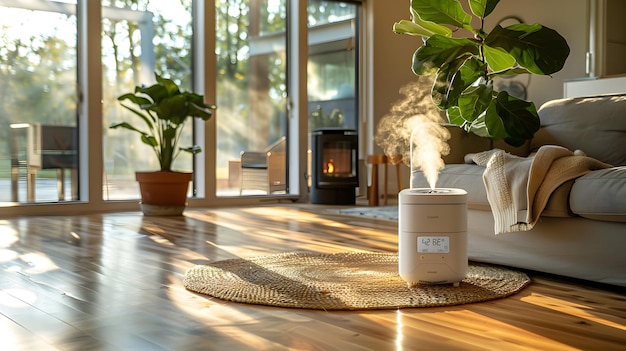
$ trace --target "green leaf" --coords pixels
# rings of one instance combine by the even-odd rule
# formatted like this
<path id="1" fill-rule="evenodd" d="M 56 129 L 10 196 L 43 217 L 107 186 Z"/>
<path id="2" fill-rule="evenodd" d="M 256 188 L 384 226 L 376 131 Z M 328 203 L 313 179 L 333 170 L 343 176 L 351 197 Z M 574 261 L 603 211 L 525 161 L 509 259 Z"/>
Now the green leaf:
<path id="1" fill-rule="evenodd" d="M 159 144 L 156 138 L 150 135 L 146 134 L 142 134 L 141 138 L 142 142 L 153 147 L 157 147 Z"/>
<path id="2" fill-rule="evenodd" d="M 484 45 L 483 50 L 485 58 L 491 70 L 495 72 L 505 71 L 514 67 L 516 63 L 516 61 L 514 57 L 501 48 L 494 48 Z"/>
<path id="3" fill-rule="evenodd" d="M 406 34 L 411 35 L 424 36 L 428 37 L 433 34 L 423 27 L 411 21 L 407 20 L 401 20 L 398 22 L 394 23 L 393 27 L 393 31 L 398 34 Z"/>
<path id="4" fill-rule="evenodd" d="M 411 0 L 411 7 L 414 12 L 418 14 L 421 19 L 441 24 L 448 24 L 456 27 L 463 28 L 473 31 L 471 24 L 471 16 L 464 11 L 458 0 Z"/>
<path id="5" fill-rule="evenodd" d="M 466 122 L 461 115 L 461 114 L 460 110 L 458 106 L 453 106 L 449 108 L 448 108 L 446 112 L 447 117 L 449 122 L 452 124 L 462 127 L 466 124 Z"/>
<path id="6" fill-rule="evenodd" d="M 178 85 L 172 80 L 167 78 L 164 78 L 159 75 L 155 73 L 155 77 L 158 84 L 164 88 L 167 92 L 167 96 L 171 96 L 179 94 L 180 92 Z"/>
<path id="7" fill-rule="evenodd" d="M 163 85 L 155 84 L 147 87 L 143 86 L 137 86 L 135 89 L 135 94 L 143 94 L 149 97 L 151 101 L 151 105 L 159 104 L 161 102 L 165 99 L 169 97 L 169 94 L 167 90 Z M 144 108 L 146 107 L 141 107 Z"/>
<path id="8" fill-rule="evenodd" d="M 501 76 L 513 76 L 521 74 L 529 74 L 533 73 L 531 72 L 526 69 L 522 67 L 517 66 L 512 68 L 497 72 L 490 72 L 488 75 L 489 79 L 493 79 L 494 77 Z"/>
<path id="9" fill-rule="evenodd" d="M 205 121 L 209 120 L 213 114 L 213 109 L 214 111 L 217 107 L 213 105 L 209 105 L 209 107 L 204 107 L 204 105 L 199 105 L 195 103 L 190 103 L 189 106 L 189 114 L 190 116 L 199 118 Z"/>
<path id="10" fill-rule="evenodd" d="M 485 121 L 487 113 L 487 109 L 472 122 L 467 124 L 466 129 L 467 132 L 470 132 L 484 138 L 489 138 L 491 137 L 487 129 Z"/>
<path id="11" fill-rule="evenodd" d="M 434 82 L 432 94 L 433 100 L 442 110 L 457 105 L 459 96 L 470 86 L 480 78 L 486 67 L 487 66 L 476 58 L 470 58 L 466 60 L 458 60 L 443 68 L 441 68 Z"/>
<path id="12" fill-rule="evenodd" d="M 470 123 L 461 117 L 461 113 L 459 107 L 453 106 L 446 111 L 447 117 L 451 124 L 456 125 L 460 127 L 467 132 L 475 134 L 479 136 L 487 138 L 489 137 L 484 121 L 484 117 L 485 113 L 483 112 L 477 119 Z"/>
<path id="13" fill-rule="evenodd" d="M 443 110 L 456 105 L 456 104 L 449 100 L 449 93 L 451 89 L 453 78 L 458 72 L 464 60 L 457 60 L 445 65 L 439 69 L 433 83 L 431 94 L 432 101 L 439 108 Z"/>
<path id="14" fill-rule="evenodd" d="M 122 102 L 120 101 L 128 100 L 137 105 L 141 108 L 143 108 L 143 106 L 148 106 L 152 105 L 153 101 L 144 97 L 136 95 L 132 93 L 128 93 L 122 95 L 118 97 L 118 101 Z"/>
<path id="15" fill-rule="evenodd" d="M 188 115 L 189 107 L 188 109 L 187 99 L 184 94 L 178 94 L 163 100 L 164 103 L 159 104 L 153 107 L 152 110 L 157 113 L 160 119 L 169 121 L 173 124 L 181 124 Z"/>
<path id="16" fill-rule="evenodd" d="M 179 148 L 180 151 L 182 151 L 193 154 L 197 154 L 201 152 L 201 147 L 197 145 L 194 145 L 194 146 L 183 148 Z"/>
<path id="17" fill-rule="evenodd" d="M 463 62 L 457 73 L 453 77 L 447 98 L 452 104 L 457 105 L 458 103 L 458 99 L 466 89 L 482 78 L 484 73 L 486 70 L 486 64 L 474 57 L 471 57 Z"/>
<path id="18" fill-rule="evenodd" d="M 555 31 L 547 27 L 537 24 L 530 25 L 521 23 L 502 28 L 498 24 L 487 37 L 485 41 L 486 45 L 494 48 L 498 47 L 503 49 L 515 58 L 518 64 L 535 74 L 544 75 L 548 75 L 561 70 L 569 54 L 570 49 L 565 39 Z"/>
<path id="19" fill-rule="evenodd" d="M 449 28 L 442 25 L 437 24 L 433 22 L 427 21 L 422 20 L 417 14 L 414 14 L 413 21 L 403 20 L 399 21 L 394 24 L 393 29 L 395 33 L 402 34 L 417 35 L 425 37 L 429 37 L 435 34 L 443 35 L 449 37 L 452 35 L 452 30 Z"/>
<path id="20" fill-rule="evenodd" d="M 110 125 L 109 128 L 114 129 L 119 128 L 123 128 L 140 133 L 141 134 L 146 134 L 146 133 L 136 128 L 130 124 L 126 122 L 118 122 Z"/>
<path id="21" fill-rule="evenodd" d="M 123 107 L 132 112 L 136 115 L 140 117 L 147 125 L 150 130 L 152 130 L 155 122 L 156 118 L 148 112 L 146 111 L 145 113 L 138 110 L 132 107 L 127 105 L 121 104 Z"/>
<path id="22" fill-rule="evenodd" d="M 491 102 L 486 110 L 484 117 L 484 123 L 487 133 L 487 137 L 498 140 L 503 139 L 509 136 L 505 127 L 497 106 L 496 99 L 492 99 Z"/>
<path id="23" fill-rule="evenodd" d="M 428 75 L 436 73 L 437 69 L 460 58 L 467 57 L 473 55 L 478 55 L 479 51 L 479 45 L 473 40 L 462 38 L 463 39 L 450 38 L 440 35 L 435 34 L 426 40 L 425 44 L 416 50 L 413 57 L 413 72 L 418 75 Z"/>
<path id="24" fill-rule="evenodd" d="M 494 9 L 500 0 L 469 0 L 470 8 L 473 14 L 480 18 L 484 18 L 490 14 Z"/>
<path id="25" fill-rule="evenodd" d="M 505 140 L 508 143 L 515 146 L 520 146 L 524 141 L 532 138 L 540 126 L 540 121 L 534 103 L 516 98 L 504 91 L 498 93 L 496 100 L 496 107 L 497 113 L 500 118 L 508 136 Z"/>
<path id="26" fill-rule="evenodd" d="M 431 32 L 431 35 L 436 34 L 442 35 L 448 37 L 452 37 L 452 30 L 445 26 L 434 22 L 425 20 L 421 18 L 419 14 L 412 8 L 410 9 L 412 17 L 413 22 L 427 30 Z"/>
<path id="27" fill-rule="evenodd" d="M 467 121 L 471 122 L 478 118 L 487 108 L 492 103 L 493 88 L 492 84 L 480 84 L 474 86 L 468 87 L 461 95 L 458 100 L 458 105 L 462 118 Z"/>

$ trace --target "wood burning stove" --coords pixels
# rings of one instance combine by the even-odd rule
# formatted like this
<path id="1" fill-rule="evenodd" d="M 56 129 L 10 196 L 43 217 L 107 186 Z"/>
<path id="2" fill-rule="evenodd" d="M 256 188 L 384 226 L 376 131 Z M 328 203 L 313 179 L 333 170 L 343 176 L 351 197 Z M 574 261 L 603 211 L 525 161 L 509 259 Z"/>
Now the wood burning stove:
<path id="1" fill-rule="evenodd" d="M 312 204 L 339 204 L 344 205 L 355 204 L 355 189 L 358 185 L 358 138 L 355 130 L 332 128 L 322 128 L 314 130 L 311 134 L 312 141 L 311 184 L 310 196 Z"/>

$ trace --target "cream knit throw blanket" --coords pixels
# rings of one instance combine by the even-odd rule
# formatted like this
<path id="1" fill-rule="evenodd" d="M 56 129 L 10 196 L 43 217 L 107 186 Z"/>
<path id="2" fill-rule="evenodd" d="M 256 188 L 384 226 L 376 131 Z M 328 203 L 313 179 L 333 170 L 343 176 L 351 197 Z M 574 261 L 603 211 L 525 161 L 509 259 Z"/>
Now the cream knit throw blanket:
<path id="1" fill-rule="evenodd" d="M 499 149 L 468 155 L 476 164 L 486 167 L 483 176 L 489 203 L 491 207 L 495 222 L 494 228 L 495 234 L 510 232 L 525 231 L 532 229 L 546 205 L 552 192 L 564 183 L 588 173 L 593 170 L 613 167 L 590 157 L 575 155 L 574 152 L 559 146 L 547 145 L 541 147 L 534 155 L 527 157 L 518 157 Z"/>

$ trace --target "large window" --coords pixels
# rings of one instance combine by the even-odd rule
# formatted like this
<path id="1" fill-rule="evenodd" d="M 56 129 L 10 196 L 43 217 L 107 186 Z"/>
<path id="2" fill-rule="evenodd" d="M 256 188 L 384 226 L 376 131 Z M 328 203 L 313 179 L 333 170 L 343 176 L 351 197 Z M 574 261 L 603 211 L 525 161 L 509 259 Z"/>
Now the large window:
<path id="1" fill-rule="evenodd" d="M 309 0 L 308 16 L 309 38 L 308 81 L 309 129 L 325 127 L 339 127 L 358 130 L 358 103 L 357 99 L 358 57 L 358 37 L 357 33 L 358 23 L 359 5 L 355 3 L 321 0 Z"/>
<path id="2" fill-rule="evenodd" d="M 307 66 L 308 124 L 309 133 L 320 128 L 338 128 L 359 131 L 358 94 L 358 47 L 359 43 L 358 28 L 360 4 L 356 2 L 348 2 L 321 0 L 308 0 L 308 37 L 309 53 Z M 312 168 L 310 150 L 308 163 L 308 185 L 310 186 Z M 311 140 L 309 140 L 309 151 L 311 148 Z"/>
<path id="3" fill-rule="evenodd" d="M 207 124 L 189 124 L 184 132 L 184 144 L 202 144 L 203 153 L 199 156 L 181 154 L 173 168 L 177 170 L 194 170 L 194 183 L 189 192 L 190 204 L 211 205 L 218 201 L 232 203 L 255 203 L 269 196 L 304 196 L 300 183 L 306 178 L 307 171 L 298 159 L 306 157 L 305 140 L 289 141 L 290 136 L 307 134 L 311 116 L 318 112 L 342 115 L 342 126 L 358 129 L 357 92 L 358 2 L 274 0 L 2 0 L 0 7 L 0 118 L 0 205 L 6 213 L 54 213 L 73 210 L 136 209 L 139 191 L 134 174 L 136 170 L 158 169 L 152 150 L 130 131 L 108 128 L 114 122 L 127 121 L 140 127 L 142 121 L 121 106 L 116 98 L 138 86 L 154 84 L 154 73 L 173 79 L 185 90 L 198 90 L 219 107 L 215 117 Z M 302 76 L 294 83 L 288 75 L 299 76 L 297 62 L 288 62 L 297 48 L 305 48 L 296 32 L 309 30 L 308 87 L 304 87 Z M 309 101 L 295 101 L 304 89 L 309 89 Z M 34 203 L 61 203 L 65 206 L 30 206 Z M 306 5 L 309 23 L 297 22 L 303 16 Z M 299 94 L 289 96 L 295 85 Z"/>
<path id="4" fill-rule="evenodd" d="M 4 1 L 5 7 L 0 7 L 0 21 L 2 28 L 0 39 L 0 76 L 3 83 L 0 87 L 0 144 L 0 202 L 51 202 L 79 200 L 79 157 L 77 105 L 79 94 L 77 87 L 77 1 Z M 185 89 L 191 89 L 192 66 L 192 50 L 191 1 L 151 0 L 103 0 L 101 31 L 103 99 L 102 108 L 104 166 L 103 171 L 103 199 L 108 200 L 135 199 L 139 197 L 134 177 L 134 170 L 157 170 L 158 166 L 150 148 L 143 144 L 137 135 L 125 130 L 111 130 L 107 127 L 114 121 L 125 120 L 141 128 L 141 120 L 119 106 L 117 96 L 133 90 L 135 86 L 154 83 L 154 72 L 173 79 Z M 174 167 L 183 170 L 192 170 L 191 156 L 181 155 Z M 182 142 L 190 142 L 192 135 L 189 124 Z"/>
<path id="5" fill-rule="evenodd" d="M 139 199 L 139 191 L 134 177 L 135 171 L 155 171 L 159 169 L 159 165 L 151 147 L 141 141 L 138 134 L 125 129 L 108 129 L 112 122 L 127 121 L 137 128 L 145 130 L 145 124 L 140 118 L 120 106 L 116 98 L 123 93 L 133 92 L 136 85 L 150 85 L 155 82 L 154 73 L 175 80 L 182 89 L 188 90 L 192 89 L 192 27 L 191 0 L 183 1 L 162 0 L 124 1 L 111 1 L 111 7 L 105 5 L 102 12 L 102 59 L 103 69 L 102 76 L 103 84 L 104 172 L 103 197 L 107 200 Z M 174 170 L 191 171 L 193 168 L 191 154 L 181 153 L 173 166 Z M 181 145 L 192 145 L 192 123 L 187 123 Z"/>
<path id="6" fill-rule="evenodd" d="M 74 200 L 78 198 L 77 176 L 78 168 L 76 95 L 76 7 L 75 3 L 58 3 L 53 7 L 46 1 L 30 2 L 25 6 L 18 1 L 4 1 L 5 6 L 0 6 L 0 82 L 0 171 L 0 202 L 52 202 Z"/>
<path id="7" fill-rule="evenodd" d="M 283 194 L 287 192 L 287 77 L 286 32 L 287 0 L 217 0 L 216 37 L 218 107 L 216 168 L 217 192 L 218 196 L 262 195 Z"/>
<path id="8" fill-rule="evenodd" d="M 289 122 L 287 107 L 289 99 L 287 69 L 287 0 L 223 0 L 218 2 L 216 52 L 218 69 L 218 115 L 216 171 L 218 196 L 247 195 L 273 195 L 289 193 L 287 153 Z M 358 3 L 312 0 L 307 5 L 309 35 L 308 86 L 308 114 L 299 120 L 310 129 L 320 127 L 341 127 L 358 130 L 357 89 Z"/>

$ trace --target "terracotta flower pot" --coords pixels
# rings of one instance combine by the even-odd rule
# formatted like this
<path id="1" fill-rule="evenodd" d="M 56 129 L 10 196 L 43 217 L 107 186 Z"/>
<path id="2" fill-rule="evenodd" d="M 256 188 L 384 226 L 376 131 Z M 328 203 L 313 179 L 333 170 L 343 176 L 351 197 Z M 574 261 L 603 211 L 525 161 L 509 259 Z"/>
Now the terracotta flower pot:
<path id="1" fill-rule="evenodd" d="M 189 184 L 192 178 L 192 172 L 176 172 L 156 171 L 154 172 L 136 172 L 136 179 L 139 183 L 141 195 L 141 209 L 145 215 L 180 215 L 184 211 L 187 201 L 187 192 Z"/>

